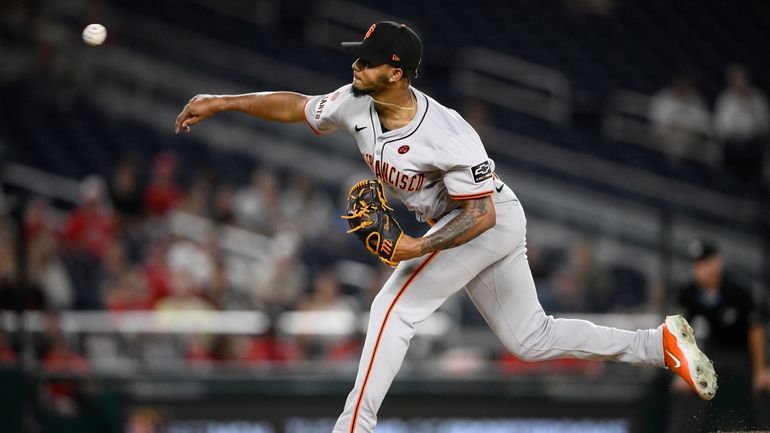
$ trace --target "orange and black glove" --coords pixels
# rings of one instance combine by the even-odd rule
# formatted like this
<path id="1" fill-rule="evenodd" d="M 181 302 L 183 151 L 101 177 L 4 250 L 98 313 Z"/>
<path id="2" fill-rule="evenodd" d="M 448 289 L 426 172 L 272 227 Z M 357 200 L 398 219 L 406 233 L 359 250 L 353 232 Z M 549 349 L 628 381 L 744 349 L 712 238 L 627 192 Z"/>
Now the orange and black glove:
<path id="1" fill-rule="evenodd" d="M 348 195 L 347 214 L 341 217 L 347 220 L 350 227 L 349 233 L 355 233 L 371 253 L 379 257 L 381 261 L 393 267 L 397 265 L 392 259 L 395 254 L 399 242 L 404 232 L 392 214 L 393 209 L 388 206 L 381 182 L 374 180 L 364 180 L 353 185 Z"/>

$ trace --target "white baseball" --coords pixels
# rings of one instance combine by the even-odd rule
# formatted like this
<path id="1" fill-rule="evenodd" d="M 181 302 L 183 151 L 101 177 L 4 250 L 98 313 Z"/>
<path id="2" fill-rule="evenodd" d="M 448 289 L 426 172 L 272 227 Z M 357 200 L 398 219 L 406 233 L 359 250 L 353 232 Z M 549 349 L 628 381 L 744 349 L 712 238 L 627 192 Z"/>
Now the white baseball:
<path id="1" fill-rule="evenodd" d="M 84 29 L 82 34 L 82 38 L 85 43 L 92 46 L 96 46 L 102 44 L 105 40 L 107 36 L 107 30 L 103 25 L 99 24 L 88 24 Z"/>

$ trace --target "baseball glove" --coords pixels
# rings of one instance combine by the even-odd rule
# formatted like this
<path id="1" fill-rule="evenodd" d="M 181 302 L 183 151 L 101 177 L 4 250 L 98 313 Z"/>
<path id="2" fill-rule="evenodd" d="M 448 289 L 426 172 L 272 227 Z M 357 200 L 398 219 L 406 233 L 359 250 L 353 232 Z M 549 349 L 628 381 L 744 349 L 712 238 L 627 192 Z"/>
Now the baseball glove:
<path id="1" fill-rule="evenodd" d="M 349 233 L 355 233 L 371 253 L 379 257 L 381 261 L 393 267 L 398 263 L 392 260 L 404 231 L 392 215 L 392 209 L 388 206 L 383 191 L 383 185 L 378 180 L 364 180 L 353 185 L 348 195 L 347 214 L 341 217 L 347 220 L 350 227 Z"/>

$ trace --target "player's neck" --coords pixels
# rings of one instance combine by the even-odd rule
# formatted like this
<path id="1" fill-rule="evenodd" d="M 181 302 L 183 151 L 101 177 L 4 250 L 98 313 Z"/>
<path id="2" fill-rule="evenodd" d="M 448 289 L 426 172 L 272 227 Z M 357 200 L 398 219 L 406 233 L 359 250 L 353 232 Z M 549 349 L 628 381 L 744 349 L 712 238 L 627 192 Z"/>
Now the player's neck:
<path id="1" fill-rule="evenodd" d="M 411 119 L 417 113 L 417 102 L 416 98 L 409 87 L 404 88 L 389 89 L 371 95 L 375 108 L 381 118 L 385 118 L 402 119 L 406 118 Z"/>

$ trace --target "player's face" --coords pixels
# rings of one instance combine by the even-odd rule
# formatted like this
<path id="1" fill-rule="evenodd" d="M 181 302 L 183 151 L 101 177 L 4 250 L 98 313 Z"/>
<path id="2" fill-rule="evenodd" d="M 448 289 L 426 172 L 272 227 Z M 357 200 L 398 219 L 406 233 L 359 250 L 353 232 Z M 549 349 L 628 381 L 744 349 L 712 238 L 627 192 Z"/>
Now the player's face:
<path id="1" fill-rule="evenodd" d="M 382 91 L 388 85 L 389 65 L 385 64 L 377 65 L 361 59 L 357 59 L 352 65 L 354 79 L 352 85 L 354 96 L 359 96 L 376 94 Z"/>

